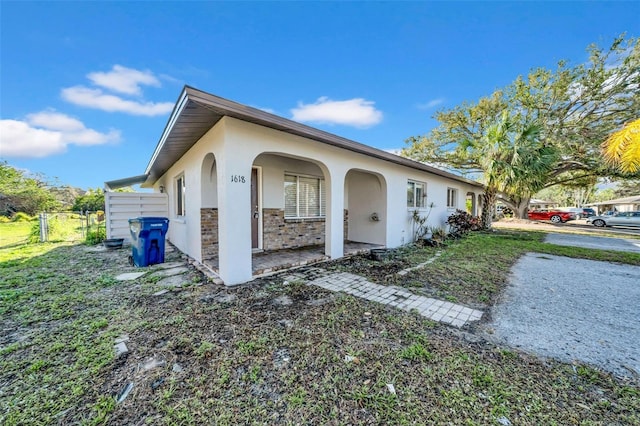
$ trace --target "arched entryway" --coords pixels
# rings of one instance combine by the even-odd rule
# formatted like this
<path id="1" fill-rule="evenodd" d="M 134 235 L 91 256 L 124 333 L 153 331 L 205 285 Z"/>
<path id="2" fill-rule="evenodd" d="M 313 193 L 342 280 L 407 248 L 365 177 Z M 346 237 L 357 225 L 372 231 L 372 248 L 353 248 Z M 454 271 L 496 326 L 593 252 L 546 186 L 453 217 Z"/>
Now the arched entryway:
<path id="1" fill-rule="evenodd" d="M 327 189 L 328 178 L 326 168 L 323 164 L 310 159 L 279 153 L 269 153 L 258 154 L 252 165 L 252 193 L 251 198 L 252 244 L 253 248 L 252 269 L 254 275 L 326 259 L 325 248 L 328 210 Z"/>
<path id="2" fill-rule="evenodd" d="M 466 211 L 473 216 L 478 216 L 476 199 L 475 193 L 471 192 L 467 192 L 465 201 Z"/>
<path id="3" fill-rule="evenodd" d="M 386 246 L 387 202 L 386 197 L 387 191 L 385 178 L 378 173 L 359 169 L 350 169 L 345 176 L 344 192 L 345 226 L 344 233 L 345 245 L 351 242 L 371 244 L 382 246 Z"/>
<path id="4" fill-rule="evenodd" d="M 217 271 L 217 259 L 219 251 L 218 238 L 218 208 L 217 185 L 217 174 L 215 157 L 212 153 L 208 153 L 203 160 L 201 168 L 201 198 L 200 221 L 201 248 L 202 262 Z"/>

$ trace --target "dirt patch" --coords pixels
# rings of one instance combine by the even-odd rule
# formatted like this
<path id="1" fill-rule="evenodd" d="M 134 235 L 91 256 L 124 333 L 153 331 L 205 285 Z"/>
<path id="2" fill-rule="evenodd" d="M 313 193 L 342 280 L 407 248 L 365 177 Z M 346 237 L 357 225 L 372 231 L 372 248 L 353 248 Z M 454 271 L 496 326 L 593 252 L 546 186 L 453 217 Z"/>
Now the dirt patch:
<path id="1" fill-rule="evenodd" d="M 393 251 L 389 251 L 389 255 L 383 260 L 378 261 L 372 259 L 367 255 L 360 255 L 321 264 L 319 266 L 331 271 L 347 271 L 354 274 L 365 276 L 374 282 L 381 283 L 386 281 L 396 274 L 413 265 L 407 260 L 402 258 L 400 254 Z"/>

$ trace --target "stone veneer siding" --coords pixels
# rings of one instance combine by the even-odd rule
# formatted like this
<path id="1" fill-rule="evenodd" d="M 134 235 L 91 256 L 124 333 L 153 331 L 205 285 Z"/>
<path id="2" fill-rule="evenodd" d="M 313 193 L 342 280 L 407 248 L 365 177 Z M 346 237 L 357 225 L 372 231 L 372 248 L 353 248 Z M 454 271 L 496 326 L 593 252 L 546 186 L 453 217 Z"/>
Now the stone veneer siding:
<path id="1" fill-rule="evenodd" d="M 284 219 L 284 210 L 280 209 L 263 209 L 263 248 L 265 251 L 308 246 L 315 245 L 320 245 L 325 243 L 325 219 L 316 218 L 312 219 Z M 346 240 L 348 223 L 348 213 L 345 209 L 344 220 L 344 234 Z"/>
<path id="2" fill-rule="evenodd" d="M 201 234 L 202 256 L 203 260 L 215 258 L 218 256 L 218 208 L 201 208 Z"/>
<path id="3" fill-rule="evenodd" d="M 278 209 L 263 209 L 263 249 L 267 251 L 324 244 L 325 240 L 325 219 L 284 219 L 284 210 Z M 201 234 L 202 256 L 203 260 L 217 258 L 219 252 L 218 229 L 218 208 L 201 208 Z M 347 239 L 348 231 L 348 210 L 344 209 L 344 238 Z"/>
<path id="4" fill-rule="evenodd" d="M 343 233 L 343 240 L 346 241 L 348 240 L 348 211 L 346 208 L 344 211 L 343 222 L 344 220 Z"/>

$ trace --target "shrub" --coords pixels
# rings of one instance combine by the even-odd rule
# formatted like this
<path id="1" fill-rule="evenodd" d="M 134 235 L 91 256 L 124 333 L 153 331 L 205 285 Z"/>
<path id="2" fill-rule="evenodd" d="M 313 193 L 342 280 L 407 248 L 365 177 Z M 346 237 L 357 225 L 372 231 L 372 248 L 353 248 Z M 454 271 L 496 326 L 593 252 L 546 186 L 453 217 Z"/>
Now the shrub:
<path id="1" fill-rule="evenodd" d="M 12 218 L 12 222 L 24 222 L 36 220 L 36 217 L 33 217 L 23 212 L 16 212 Z"/>
<path id="2" fill-rule="evenodd" d="M 11 221 L 11 219 L 9 217 L 0 215 L 0 223 L 7 223 Z"/>
<path id="3" fill-rule="evenodd" d="M 458 209 L 454 214 L 450 215 L 447 219 L 447 223 L 450 227 L 450 234 L 455 237 L 466 235 L 469 231 L 476 230 L 480 229 L 480 219 L 477 217 L 475 217 L 465 211 Z"/>
<path id="4" fill-rule="evenodd" d="M 40 242 L 40 224 L 38 220 L 31 225 L 28 241 L 30 243 L 36 243 Z"/>
<path id="5" fill-rule="evenodd" d="M 98 226 L 98 227 L 88 230 L 86 238 L 85 243 L 89 245 L 96 245 L 102 243 L 106 238 L 106 227 Z"/>

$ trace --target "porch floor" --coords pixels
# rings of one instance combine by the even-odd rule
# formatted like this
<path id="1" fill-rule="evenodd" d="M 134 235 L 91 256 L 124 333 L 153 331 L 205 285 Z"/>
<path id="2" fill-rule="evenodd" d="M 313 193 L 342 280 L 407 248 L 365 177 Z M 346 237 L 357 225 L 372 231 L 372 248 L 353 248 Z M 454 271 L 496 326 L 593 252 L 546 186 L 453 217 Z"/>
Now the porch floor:
<path id="1" fill-rule="evenodd" d="M 299 266 L 320 262 L 330 258 L 324 254 L 324 245 L 310 246 L 292 249 L 286 249 L 264 252 L 257 252 L 252 254 L 252 273 L 254 277 Z M 385 246 L 375 244 L 346 241 L 344 243 L 344 256 L 350 256 L 369 252 L 372 248 L 381 248 Z M 204 259 L 204 264 L 210 269 L 217 273 L 219 269 L 218 258 Z"/>

